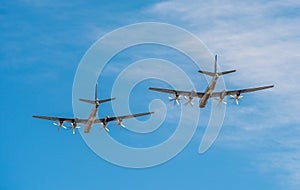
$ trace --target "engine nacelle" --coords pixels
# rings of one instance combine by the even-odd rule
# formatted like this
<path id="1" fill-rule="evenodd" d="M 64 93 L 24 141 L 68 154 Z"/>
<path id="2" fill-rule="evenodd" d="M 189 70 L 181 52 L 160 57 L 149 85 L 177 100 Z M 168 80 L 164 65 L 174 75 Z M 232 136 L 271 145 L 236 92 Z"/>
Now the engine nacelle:
<path id="1" fill-rule="evenodd" d="M 123 120 L 119 119 L 117 121 L 117 125 L 122 125 Z"/>
<path id="2" fill-rule="evenodd" d="M 226 94 L 226 90 L 224 90 L 220 95 L 220 100 L 223 100 L 225 98 Z"/>

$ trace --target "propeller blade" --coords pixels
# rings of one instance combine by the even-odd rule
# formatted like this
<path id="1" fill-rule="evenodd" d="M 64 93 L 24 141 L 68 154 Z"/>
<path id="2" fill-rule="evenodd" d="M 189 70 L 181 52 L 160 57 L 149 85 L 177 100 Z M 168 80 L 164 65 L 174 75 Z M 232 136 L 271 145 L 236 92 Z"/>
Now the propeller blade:
<path id="1" fill-rule="evenodd" d="M 126 126 L 124 125 L 122 120 L 117 120 L 116 126 L 120 126 L 124 128 L 126 128 Z"/>
<path id="2" fill-rule="evenodd" d="M 183 104 L 186 106 L 188 105 L 188 104 L 192 106 L 193 108 L 194 104 L 194 103 L 189 101 Z"/>
<path id="3" fill-rule="evenodd" d="M 106 127 L 103 128 L 107 131 L 105 132 L 109 132 L 109 129 Z"/>
<path id="4" fill-rule="evenodd" d="M 174 101 L 174 105 L 177 105 L 175 104 L 179 105 L 180 104 L 179 101 L 180 100 L 182 99 L 178 97 L 180 96 L 176 96 L 174 97 L 168 97 L 169 101 Z"/>
<path id="5" fill-rule="evenodd" d="M 67 127 L 61 124 L 61 125 L 57 123 L 54 123 L 52 124 L 58 127 L 58 130 L 59 132 L 61 127 L 65 129 L 67 129 Z"/>
<path id="6" fill-rule="evenodd" d="M 56 123 L 54 123 L 52 124 L 59 127 L 57 129 L 59 133 L 60 130 L 60 126 Z"/>
<path id="7" fill-rule="evenodd" d="M 230 99 L 232 99 L 234 104 L 234 101 L 238 106 L 239 104 L 239 100 L 240 102 L 242 97 L 243 99 L 243 96 L 239 96 L 235 95 L 236 96 L 230 95 Z"/>
<path id="8" fill-rule="evenodd" d="M 218 106 L 219 105 L 222 103 L 226 105 L 227 103 L 224 99 L 216 98 L 213 99 L 213 100 L 218 102 Z M 233 99 L 235 98 L 230 98 Z"/>
<path id="9" fill-rule="evenodd" d="M 194 105 L 193 101 L 192 103 L 193 97 L 190 97 L 184 96 L 184 98 L 187 102 L 184 104 L 185 106 L 189 104 L 193 107 Z"/>

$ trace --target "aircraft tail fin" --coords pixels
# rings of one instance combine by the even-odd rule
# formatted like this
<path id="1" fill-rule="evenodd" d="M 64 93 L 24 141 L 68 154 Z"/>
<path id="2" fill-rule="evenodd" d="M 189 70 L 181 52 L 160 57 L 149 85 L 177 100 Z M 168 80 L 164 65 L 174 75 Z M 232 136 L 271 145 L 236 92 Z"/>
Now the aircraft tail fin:
<path id="1" fill-rule="evenodd" d="M 95 101 L 99 100 L 98 99 L 98 83 L 96 83 L 95 90 Z"/>
<path id="2" fill-rule="evenodd" d="M 217 73 L 217 55 L 216 53 L 215 58 L 214 69 L 214 73 Z"/>
<path id="3" fill-rule="evenodd" d="M 226 71 L 222 72 L 218 72 L 217 65 L 217 55 L 215 55 L 214 71 L 215 72 L 211 72 L 199 70 L 198 72 L 202 73 L 203 74 L 210 75 L 208 76 L 213 76 L 217 74 L 220 76 L 223 75 L 231 73 L 237 71 L 235 70 Z"/>
<path id="4" fill-rule="evenodd" d="M 116 99 L 117 98 L 112 98 L 99 100 L 98 97 L 98 93 L 97 95 L 98 89 L 98 84 L 96 84 L 95 91 L 95 100 L 82 99 L 78 99 L 81 101 L 92 104 L 97 105 L 98 105 L 105 102 L 111 101 Z"/>
<path id="5" fill-rule="evenodd" d="M 110 99 L 97 100 L 99 99 L 95 100 L 91 100 L 83 99 L 78 99 L 81 101 L 92 104 L 98 105 L 105 102 L 111 101 L 117 99 L 115 98 L 108 98 Z"/>
<path id="6" fill-rule="evenodd" d="M 217 73 L 217 55 L 215 55 L 214 71 L 215 72 L 211 72 L 199 70 L 198 72 L 199 72 L 206 75 L 213 76 Z"/>

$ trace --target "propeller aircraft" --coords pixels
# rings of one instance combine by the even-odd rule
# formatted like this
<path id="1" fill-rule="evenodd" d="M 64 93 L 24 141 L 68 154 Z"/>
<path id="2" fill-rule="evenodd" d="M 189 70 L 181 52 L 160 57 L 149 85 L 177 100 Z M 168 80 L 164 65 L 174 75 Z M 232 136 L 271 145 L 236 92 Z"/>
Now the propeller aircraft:
<path id="1" fill-rule="evenodd" d="M 218 102 L 226 104 L 226 101 L 224 100 L 226 96 L 230 96 L 236 103 L 237 104 L 239 104 L 239 100 L 244 96 L 241 96 L 242 93 L 247 93 L 266 89 L 275 87 L 273 86 L 275 85 L 271 85 L 259 87 L 234 90 L 229 91 L 225 90 L 218 92 L 214 92 L 215 87 L 218 79 L 221 75 L 223 75 L 235 72 L 236 70 L 225 71 L 223 72 L 218 72 L 217 67 L 217 55 L 215 55 L 214 72 L 205 71 L 199 70 L 200 73 L 213 77 L 208 86 L 204 92 L 186 91 L 174 90 L 170 89 L 158 88 L 149 88 L 149 90 L 172 94 L 175 96 L 173 97 L 169 97 L 169 100 L 174 102 L 175 105 L 179 105 L 179 100 L 181 100 L 183 95 L 187 102 L 183 105 L 188 105 L 189 103 L 192 107 L 194 105 L 192 101 L 194 97 L 195 98 L 200 98 L 199 105 L 200 109 L 205 107 L 207 103 L 209 98 L 217 98 Z"/>
<path id="2" fill-rule="evenodd" d="M 102 124 L 102 128 L 109 132 L 109 130 L 107 126 L 109 122 L 116 121 L 118 126 L 125 128 L 125 125 L 123 124 L 123 120 L 126 119 L 143 116 L 155 113 L 153 112 L 148 112 L 122 116 L 112 117 L 107 116 L 103 118 L 97 119 L 96 118 L 96 117 L 98 110 L 99 105 L 105 102 L 115 100 L 115 98 L 111 98 L 107 99 L 99 100 L 97 94 L 98 89 L 96 84 L 95 91 L 95 100 L 81 99 L 78 100 L 88 103 L 96 105 L 95 106 L 92 110 L 90 114 L 88 119 L 70 118 L 57 117 L 41 116 L 32 116 L 33 118 L 46 119 L 44 120 L 58 121 L 53 123 L 53 124 L 57 126 L 59 131 L 61 127 L 65 129 L 72 129 L 73 134 L 75 134 L 77 129 L 81 127 L 76 124 L 85 124 L 84 131 L 84 133 L 89 133 L 94 123 L 100 123 Z M 73 124 L 70 127 L 64 126 L 63 123 L 66 122 Z"/>

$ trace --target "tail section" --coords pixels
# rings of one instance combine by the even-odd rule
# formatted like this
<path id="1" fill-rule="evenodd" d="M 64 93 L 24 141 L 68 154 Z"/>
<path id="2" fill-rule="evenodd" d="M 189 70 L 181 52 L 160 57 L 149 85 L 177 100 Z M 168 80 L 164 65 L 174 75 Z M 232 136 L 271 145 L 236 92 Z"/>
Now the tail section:
<path id="1" fill-rule="evenodd" d="M 78 99 L 81 101 L 92 104 L 96 104 L 95 100 L 91 100 L 83 99 Z"/>
<path id="2" fill-rule="evenodd" d="M 213 77 L 213 76 L 216 74 L 211 72 L 199 70 L 198 72 L 199 72 L 203 74 L 208 75 Z"/>
<path id="3" fill-rule="evenodd" d="M 97 100 L 99 99 L 95 100 L 82 99 L 78 99 L 81 101 L 92 104 L 98 105 L 105 102 L 111 101 L 117 99 L 115 98 L 108 98 L 110 99 Z"/>
<path id="4" fill-rule="evenodd" d="M 204 71 L 200 70 L 197 72 L 199 72 L 206 75 L 213 76 L 217 75 L 219 76 L 231 73 L 237 71 L 235 70 L 226 71 L 222 72 L 218 72 L 217 67 L 217 55 L 215 55 L 214 71 L 215 72 Z"/>
<path id="5" fill-rule="evenodd" d="M 97 95 L 98 91 L 98 83 L 96 83 L 95 90 L 95 101 L 98 100 L 98 93 Z"/>
<path id="6" fill-rule="evenodd" d="M 105 102 L 111 101 L 116 99 L 117 98 L 112 98 L 100 100 L 98 98 L 98 93 L 97 95 L 98 89 L 98 84 L 96 84 L 95 91 L 95 100 L 82 99 L 78 99 L 81 101 L 92 104 L 97 105 L 98 105 Z"/>
<path id="7" fill-rule="evenodd" d="M 219 72 L 218 74 L 219 76 L 231 73 L 236 72 L 236 70 L 231 70 L 229 71 Z"/>
<path id="8" fill-rule="evenodd" d="M 215 58 L 214 69 L 214 73 L 217 73 L 217 55 L 216 53 Z"/>

